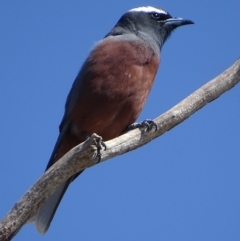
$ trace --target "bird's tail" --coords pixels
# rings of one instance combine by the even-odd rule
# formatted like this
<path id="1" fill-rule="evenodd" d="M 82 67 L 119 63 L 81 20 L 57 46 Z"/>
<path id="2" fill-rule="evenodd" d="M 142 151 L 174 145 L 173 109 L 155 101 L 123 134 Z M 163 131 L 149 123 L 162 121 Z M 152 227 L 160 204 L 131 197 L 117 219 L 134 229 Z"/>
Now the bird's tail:
<path id="1" fill-rule="evenodd" d="M 48 229 L 60 202 L 69 185 L 82 171 L 78 173 L 71 177 L 62 184 L 56 190 L 45 202 L 40 208 L 34 217 L 35 225 L 38 231 L 42 234 L 46 233 Z M 66 124 L 64 129 L 63 127 L 56 143 L 48 164 L 46 170 L 49 168 L 60 158 L 67 152 L 79 143 L 77 139 L 73 141 L 73 137 L 69 135 L 69 129 Z"/>
<path id="2" fill-rule="evenodd" d="M 34 218 L 36 228 L 41 234 L 45 234 L 48 229 L 60 202 L 64 194 L 72 180 L 72 178 L 69 179 L 62 184 L 57 189 L 46 201 L 40 208 Z"/>

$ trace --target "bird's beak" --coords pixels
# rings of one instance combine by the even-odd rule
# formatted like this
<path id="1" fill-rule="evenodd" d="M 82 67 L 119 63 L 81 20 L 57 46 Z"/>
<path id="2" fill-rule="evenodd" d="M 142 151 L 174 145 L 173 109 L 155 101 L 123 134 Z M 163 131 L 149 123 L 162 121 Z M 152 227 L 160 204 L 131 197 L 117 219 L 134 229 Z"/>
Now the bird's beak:
<path id="1" fill-rule="evenodd" d="M 190 20 L 185 19 L 177 17 L 172 17 L 174 18 L 170 18 L 166 20 L 165 21 L 165 25 L 175 27 L 177 27 L 190 24 L 194 24 L 194 22 Z"/>

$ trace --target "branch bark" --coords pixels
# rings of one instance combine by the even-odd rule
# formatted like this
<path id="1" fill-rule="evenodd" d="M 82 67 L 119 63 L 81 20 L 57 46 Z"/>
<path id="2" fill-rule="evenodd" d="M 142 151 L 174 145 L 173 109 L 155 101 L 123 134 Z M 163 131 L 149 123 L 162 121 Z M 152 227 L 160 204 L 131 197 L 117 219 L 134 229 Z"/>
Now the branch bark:
<path id="1" fill-rule="evenodd" d="M 6 215 L 0 223 L 0 241 L 6 241 L 11 240 L 21 228 L 36 212 L 43 203 L 60 184 L 71 176 L 80 171 L 96 164 L 96 145 L 102 139 L 95 134 L 93 134 L 88 140 L 75 147 L 66 154 L 46 172 L 40 178 L 24 195 L 14 206 L 10 212 Z M 156 132 L 152 131 L 148 134 L 143 130 L 137 129 L 129 132 L 119 137 L 105 143 L 107 146 L 107 150 L 102 152 L 102 157 L 101 162 L 133 150 L 142 146 L 176 126 L 205 105 L 219 97 L 223 93 L 232 88 L 240 81 L 240 59 L 238 59 L 231 67 L 193 93 L 171 109 L 154 120 L 157 124 L 159 128 Z"/>

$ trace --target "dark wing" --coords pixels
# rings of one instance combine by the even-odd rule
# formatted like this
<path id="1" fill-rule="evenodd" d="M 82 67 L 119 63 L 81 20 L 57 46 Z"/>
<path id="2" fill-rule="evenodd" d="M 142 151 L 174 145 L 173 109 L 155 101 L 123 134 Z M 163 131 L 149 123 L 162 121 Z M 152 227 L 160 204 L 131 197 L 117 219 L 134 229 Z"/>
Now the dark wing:
<path id="1" fill-rule="evenodd" d="M 62 155 L 58 155 L 59 150 L 64 143 L 67 135 L 69 135 L 71 126 L 70 115 L 71 111 L 75 104 L 78 96 L 81 92 L 82 84 L 84 77 L 84 65 L 82 69 L 79 73 L 74 82 L 66 101 L 65 109 L 65 113 L 60 125 L 59 128 L 60 133 L 52 153 L 49 160 L 46 170 L 50 168 Z M 57 189 L 46 201 L 41 208 L 40 208 L 35 216 L 35 225 L 38 231 L 43 234 L 47 231 L 63 196 L 69 185 L 77 176 L 83 172 L 83 170 L 66 181 L 59 187 Z M 75 146 L 75 143 L 73 146 L 69 146 L 64 154 L 69 150 Z"/>

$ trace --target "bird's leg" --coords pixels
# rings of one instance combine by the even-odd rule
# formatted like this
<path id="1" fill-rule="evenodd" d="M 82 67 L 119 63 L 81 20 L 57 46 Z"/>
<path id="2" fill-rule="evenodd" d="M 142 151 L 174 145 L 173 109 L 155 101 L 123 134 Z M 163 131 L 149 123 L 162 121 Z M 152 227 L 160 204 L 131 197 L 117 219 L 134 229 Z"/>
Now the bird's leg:
<path id="1" fill-rule="evenodd" d="M 150 119 L 147 119 L 139 123 L 135 122 L 137 123 L 134 123 L 127 127 L 126 131 L 128 131 L 138 128 L 143 128 L 146 129 L 144 130 L 148 132 L 151 131 L 154 127 L 155 129 L 155 133 L 158 129 L 158 127 L 156 123 L 156 122 Z"/>

